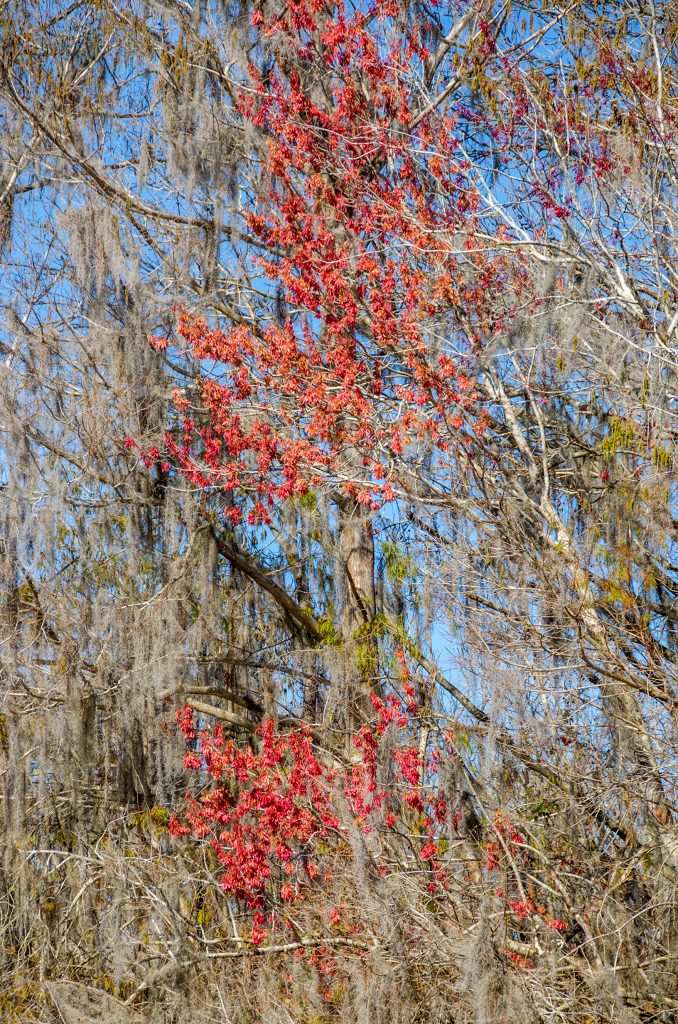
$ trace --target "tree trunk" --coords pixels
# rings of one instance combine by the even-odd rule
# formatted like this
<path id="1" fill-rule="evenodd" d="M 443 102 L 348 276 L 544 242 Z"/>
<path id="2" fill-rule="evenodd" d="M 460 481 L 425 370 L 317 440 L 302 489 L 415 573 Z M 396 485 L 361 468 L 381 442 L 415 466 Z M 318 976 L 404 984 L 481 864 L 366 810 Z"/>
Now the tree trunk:
<path id="1" fill-rule="evenodd" d="M 342 503 L 339 514 L 339 533 L 338 554 L 343 573 L 343 596 L 340 622 L 344 653 L 343 704 L 346 710 L 346 722 L 348 726 L 362 722 L 369 707 L 369 694 L 374 685 L 378 668 L 376 643 L 369 630 L 376 612 L 374 572 L 375 568 L 374 536 L 369 512 L 362 506 L 351 501 Z"/>

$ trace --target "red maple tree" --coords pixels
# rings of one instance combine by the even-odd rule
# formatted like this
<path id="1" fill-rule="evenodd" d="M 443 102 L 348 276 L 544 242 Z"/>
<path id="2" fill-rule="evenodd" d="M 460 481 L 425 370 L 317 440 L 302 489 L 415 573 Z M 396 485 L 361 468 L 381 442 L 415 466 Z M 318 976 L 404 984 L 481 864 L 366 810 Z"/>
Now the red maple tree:
<path id="1" fill-rule="evenodd" d="M 527 541 L 560 562 L 564 584 L 579 603 L 579 629 L 599 667 L 612 649 L 591 593 L 590 571 L 568 525 L 575 489 L 555 495 L 551 468 L 568 419 L 583 415 L 576 370 L 565 387 L 557 381 L 564 368 L 555 360 L 504 374 L 516 335 L 543 317 L 550 325 L 559 301 L 586 304 L 597 327 L 613 332 L 621 319 L 640 347 L 651 337 L 668 340 L 672 327 L 666 297 L 649 301 L 644 271 L 635 269 L 654 245 L 649 225 L 629 237 L 629 180 L 641 177 L 645 146 L 670 147 L 676 116 L 662 101 L 657 75 L 628 36 L 609 43 L 582 8 L 568 64 L 542 73 L 553 24 L 526 33 L 506 9 L 483 16 L 484 5 L 472 5 L 456 26 L 466 37 L 462 54 L 448 40 L 431 51 L 422 22 L 388 0 L 377 0 L 366 9 L 299 0 L 258 7 L 251 21 L 267 57 L 265 72 L 252 64 L 237 101 L 238 115 L 259 140 L 266 166 L 265 185 L 247 205 L 251 276 L 260 297 L 260 316 L 233 309 L 230 325 L 218 326 L 180 311 L 177 339 L 203 367 L 199 416 L 183 393 L 175 399 L 182 425 L 165 437 L 166 454 L 142 452 L 150 462 L 167 457 L 196 487 L 229 494 L 223 517 L 230 528 L 272 524 L 281 505 L 312 490 L 341 495 L 372 515 L 415 500 L 448 509 L 458 489 L 484 500 L 471 529 L 504 508 L 493 483 L 517 465 L 524 481 L 508 492 L 524 520 Z M 348 853 L 357 828 L 377 877 L 405 874 L 432 916 L 443 915 L 450 876 L 444 855 L 461 821 L 463 800 L 451 807 L 440 767 L 462 761 L 453 734 L 431 741 L 408 677 L 413 646 L 397 647 L 402 672 L 394 689 L 381 685 L 353 731 L 353 760 L 321 745 L 314 725 L 280 729 L 264 720 L 253 748 L 242 749 L 219 729 L 204 731 L 185 765 L 212 780 L 173 831 L 209 842 L 220 865 L 222 889 L 254 911 L 249 940 L 258 947 L 284 926 L 305 943 L 296 915 L 302 903 L 324 923 L 322 947 L 368 933 L 359 904 L 343 915 Z M 572 926 L 574 911 L 553 867 L 548 908 L 532 891 L 531 875 L 541 857 L 579 873 L 583 868 L 565 840 L 546 855 L 530 846 L 509 810 L 498 809 L 475 829 L 483 863 L 467 859 L 467 884 L 490 886 L 509 925 L 504 953 L 515 966 L 531 970 L 542 947 L 524 941 L 526 925 L 560 935 Z M 668 814 L 659 768 L 654 767 L 648 797 L 655 816 Z M 501 740 L 522 762 L 535 766 L 518 740 L 503 732 Z M 647 768 L 650 746 L 632 742 L 629 755 Z M 180 720 L 187 739 L 198 741 L 189 711 Z M 642 724 L 642 712 L 625 697 L 623 713 Z M 594 820 L 619 835 L 605 811 L 594 810 Z M 634 453 L 634 480 L 644 473 L 643 453 Z M 611 135 L 610 123 L 624 126 L 623 145 Z M 587 273 L 597 277 L 585 297 L 580 282 Z M 431 522 L 423 527 L 429 542 L 440 538 Z M 576 928 L 587 935 L 587 915 L 578 914 Z M 595 486 L 609 484 L 609 470 L 601 469 Z M 471 706 L 471 714 L 484 726 L 489 717 Z M 602 691 L 614 715 L 618 697 Z M 588 66 L 582 56 L 592 44 L 595 56 Z M 323 953 L 316 963 L 334 973 Z"/>

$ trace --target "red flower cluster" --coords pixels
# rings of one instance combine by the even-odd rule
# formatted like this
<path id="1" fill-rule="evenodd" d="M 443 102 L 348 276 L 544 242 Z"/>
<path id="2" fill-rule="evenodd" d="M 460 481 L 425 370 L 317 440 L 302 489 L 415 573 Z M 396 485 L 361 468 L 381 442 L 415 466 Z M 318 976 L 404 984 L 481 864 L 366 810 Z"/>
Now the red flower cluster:
<path id="1" fill-rule="evenodd" d="M 346 768 L 325 765 L 314 746 L 310 732 L 305 726 L 281 734 L 268 719 L 257 732 L 257 750 L 238 748 L 218 724 L 211 730 L 196 730 L 191 709 L 187 705 L 177 713 L 177 721 L 189 745 L 183 764 L 190 770 L 206 774 L 212 783 L 197 797 L 189 797 L 184 815 L 171 818 L 169 828 L 177 836 L 191 836 L 210 845 L 219 863 L 221 889 L 257 913 L 253 918 L 257 942 L 267 939 L 265 908 L 305 900 L 315 885 L 331 881 L 333 859 L 347 844 L 352 823 L 366 832 L 403 828 L 403 834 L 411 833 L 413 824 L 423 840 L 419 855 L 427 887 L 433 892 L 447 883 L 437 840 L 446 816 L 446 800 L 437 792 L 434 776 L 424 785 L 424 768 L 417 750 L 397 735 L 386 744 L 384 723 L 361 728 L 352 740 L 360 759 Z M 380 771 L 392 772 L 389 789 L 379 785 Z M 381 860 L 376 867 L 385 875 L 389 870 Z M 397 719 L 387 723 L 400 731 Z M 343 815 L 347 806 L 353 821 Z"/>
<path id="2" fill-rule="evenodd" d="M 255 12 L 253 22 L 263 34 L 285 38 L 287 60 L 264 80 L 251 68 L 253 86 L 240 101 L 240 116 L 265 134 L 271 187 L 248 217 L 250 233 L 270 255 L 258 258 L 259 272 L 277 283 L 293 313 L 281 322 L 212 330 L 205 321 L 180 314 L 179 335 L 200 361 L 218 363 L 219 379 L 205 380 L 201 397 L 210 414 L 210 427 L 199 429 L 185 420 L 183 441 L 168 434 L 167 447 L 179 467 L 193 482 L 251 496 L 251 522 L 267 522 L 274 506 L 328 478 L 337 479 L 356 501 L 375 508 L 398 495 L 397 460 L 412 442 L 431 444 L 443 456 L 468 420 L 478 435 L 489 423 L 472 376 L 473 353 L 484 331 L 494 331 L 497 295 L 508 295 L 504 260 L 477 243 L 479 194 L 455 137 L 457 112 L 433 114 L 411 125 L 412 93 L 408 69 L 428 55 L 415 30 L 393 32 L 397 5 L 376 0 L 371 17 L 340 2 L 331 9 L 312 0 L 298 1 L 278 17 Z M 426 334 L 432 317 L 456 317 L 464 303 L 465 355 L 434 354 Z M 312 96 L 298 70 L 311 55 L 336 85 L 329 101 Z M 229 508 L 229 520 L 237 522 L 238 512 Z"/>
<path id="3" fill-rule="evenodd" d="M 185 766 L 192 770 L 205 769 L 217 786 L 197 799 L 189 799 L 184 822 L 175 817 L 170 821 L 170 830 L 177 835 L 191 834 L 200 839 L 208 838 L 222 868 L 221 885 L 224 891 L 252 908 L 261 907 L 272 876 L 291 878 L 279 890 L 282 900 L 292 903 L 299 894 L 298 885 L 320 873 L 312 858 L 313 843 L 339 828 L 339 821 L 332 807 L 329 786 L 336 772 L 324 768 L 316 758 L 308 730 L 301 729 L 276 737 L 272 721 L 266 721 L 259 731 L 261 751 L 241 750 L 223 736 L 223 730 L 217 725 L 212 732 L 200 732 L 200 750 L 189 750 L 184 759 Z M 195 742 L 196 734 L 190 708 L 184 708 L 178 715 L 179 724 L 189 742 Z"/>

